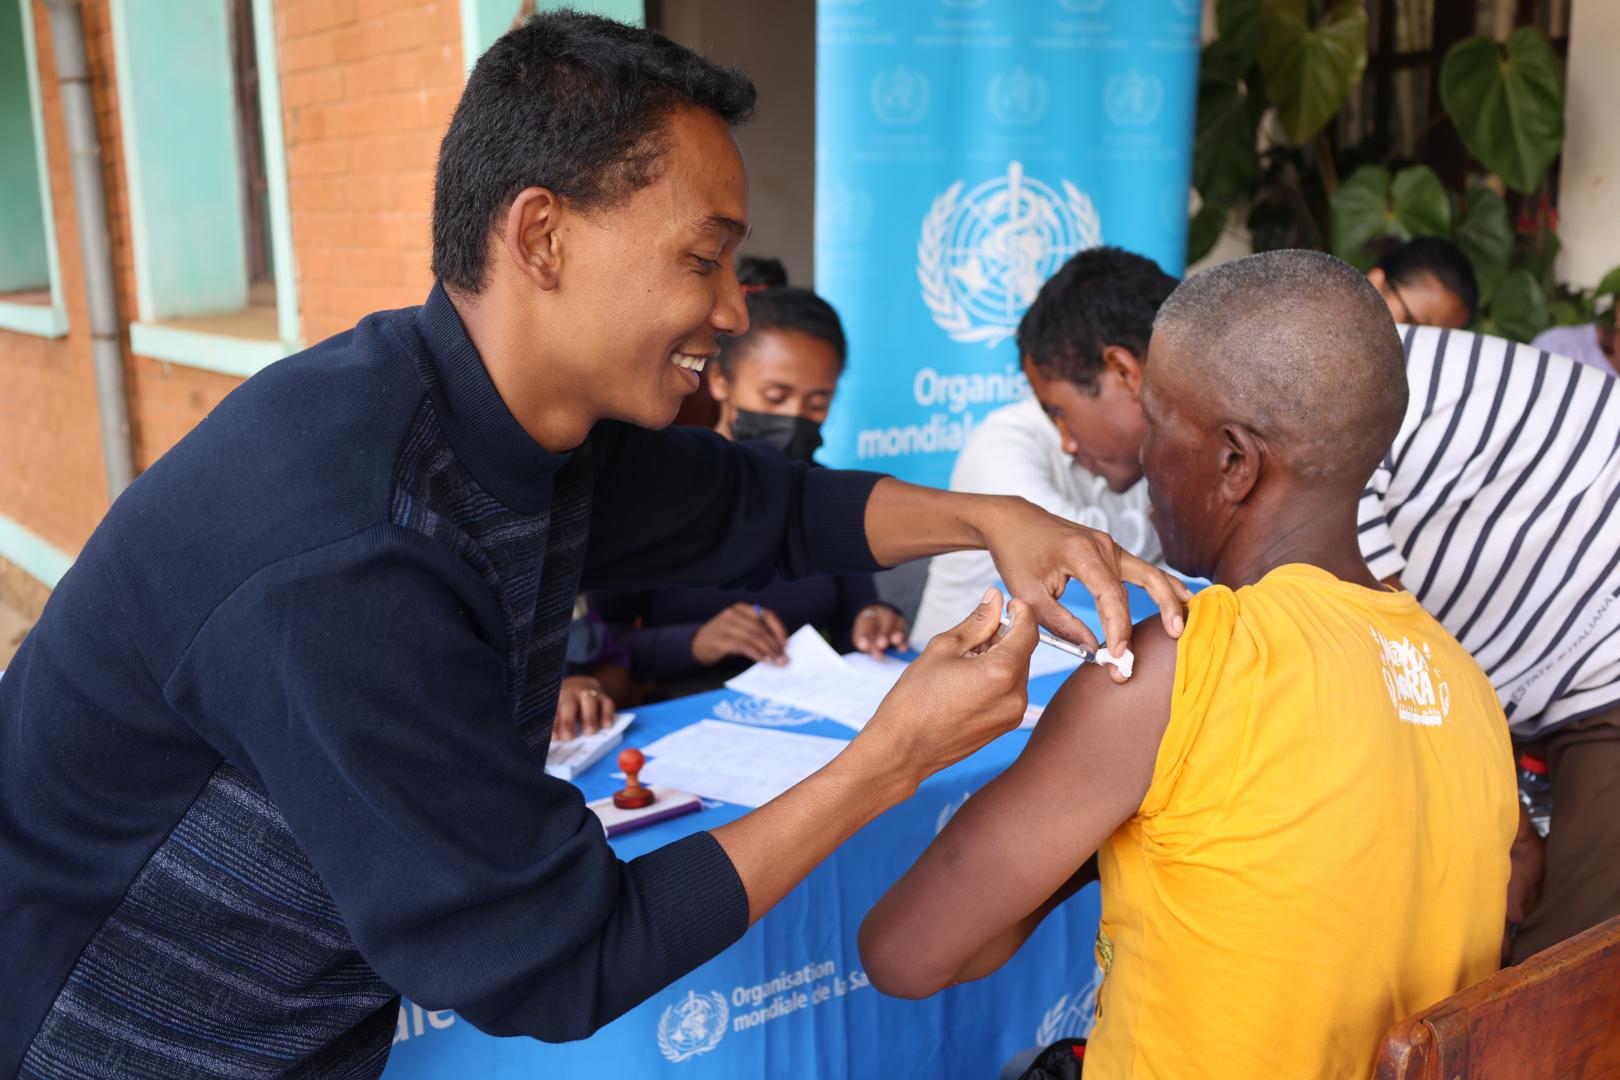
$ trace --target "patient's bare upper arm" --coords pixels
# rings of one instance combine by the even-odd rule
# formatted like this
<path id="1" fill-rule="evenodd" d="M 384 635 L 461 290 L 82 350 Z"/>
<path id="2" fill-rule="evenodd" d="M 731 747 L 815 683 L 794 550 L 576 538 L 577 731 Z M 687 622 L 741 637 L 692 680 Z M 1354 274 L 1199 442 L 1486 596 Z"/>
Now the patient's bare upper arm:
<path id="1" fill-rule="evenodd" d="M 1018 760 L 966 803 L 900 882 L 875 906 L 862 935 L 864 952 L 879 949 L 896 964 L 925 966 L 931 976 L 955 970 L 987 943 L 1033 913 L 1059 889 L 1111 833 L 1137 810 L 1151 783 L 1159 744 L 1167 725 L 1174 682 L 1176 646 L 1155 617 L 1138 625 L 1133 634 L 1136 668 L 1130 681 L 1119 686 L 1097 665 L 1085 665 L 1069 679 L 1054 698 Z"/>

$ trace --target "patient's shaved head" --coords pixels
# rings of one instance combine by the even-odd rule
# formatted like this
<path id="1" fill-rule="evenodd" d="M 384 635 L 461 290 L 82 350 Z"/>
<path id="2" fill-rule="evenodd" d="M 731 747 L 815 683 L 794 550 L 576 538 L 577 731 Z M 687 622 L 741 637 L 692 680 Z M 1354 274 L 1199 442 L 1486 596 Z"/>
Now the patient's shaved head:
<path id="1" fill-rule="evenodd" d="M 1243 423 L 1264 439 L 1269 451 L 1298 477 L 1360 485 L 1370 476 L 1400 428 L 1408 397 L 1402 344 L 1383 298 L 1361 273 L 1341 260 L 1319 252 L 1284 249 L 1226 262 L 1186 280 L 1162 305 L 1155 320 L 1149 369 L 1156 384 L 1179 402 L 1198 402 L 1198 411 L 1211 421 Z"/>

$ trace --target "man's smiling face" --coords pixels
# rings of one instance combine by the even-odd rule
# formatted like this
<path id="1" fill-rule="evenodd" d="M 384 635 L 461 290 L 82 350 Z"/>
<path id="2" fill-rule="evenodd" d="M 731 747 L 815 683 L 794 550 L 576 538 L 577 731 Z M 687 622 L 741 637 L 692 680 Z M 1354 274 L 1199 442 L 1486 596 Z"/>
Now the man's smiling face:
<path id="1" fill-rule="evenodd" d="M 741 155 L 726 122 L 708 110 L 682 107 L 669 114 L 660 136 L 666 147 L 657 164 L 658 179 L 617 204 L 599 211 L 569 214 L 561 236 L 556 314 L 565 325 L 548 328 L 566 334 L 588 379 L 599 415 L 655 428 L 671 424 L 683 398 L 698 387 L 703 366 L 717 353 L 719 334 L 740 334 L 748 328 L 746 308 L 733 268 L 734 255 L 748 228 L 748 181 Z"/>

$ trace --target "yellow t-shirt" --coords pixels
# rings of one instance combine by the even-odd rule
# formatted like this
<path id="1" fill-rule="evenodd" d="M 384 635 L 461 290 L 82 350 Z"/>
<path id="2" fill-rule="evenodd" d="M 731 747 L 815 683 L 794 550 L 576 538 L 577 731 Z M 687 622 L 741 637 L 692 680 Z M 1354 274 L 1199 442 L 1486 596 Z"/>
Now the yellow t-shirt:
<path id="1" fill-rule="evenodd" d="M 1097 955 L 1105 973 L 1085 1069 L 1088 1080 L 1130 1077 L 1184 1080 L 1250 1076 L 1367 1078 L 1381 1037 L 1394 1021 L 1490 974 L 1497 967 L 1517 806 L 1508 728 L 1490 683 L 1469 654 L 1405 592 L 1380 592 L 1342 582 L 1320 569 L 1294 563 L 1243 589 L 1210 588 L 1194 599 L 1179 647 L 1171 712 L 1149 790 L 1136 814 L 1113 834 L 1099 853 L 1103 901 Z"/>

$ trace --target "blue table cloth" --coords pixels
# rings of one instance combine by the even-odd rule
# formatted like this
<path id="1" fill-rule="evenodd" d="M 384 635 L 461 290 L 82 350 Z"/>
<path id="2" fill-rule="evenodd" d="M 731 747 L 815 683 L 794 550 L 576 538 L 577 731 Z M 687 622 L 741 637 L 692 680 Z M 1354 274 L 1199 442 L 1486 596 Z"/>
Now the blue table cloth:
<path id="1" fill-rule="evenodd" d="M 450 1012 L 432 1012 L 402 1001 L 386 1080 L 475 1077 L 683 1076 L 688 1077 L 994 1077 L 1013 1052 L 1090 1031 L 1098 973 L 1092 956 L 1100 904 L 1092 885 L 1051 915 L 1014 958 L 997 974 L 917 1002 L 888 998 L 871 987 L 861 970 L 855 935 L 866 913 L 970 796 L 1012 762 L 1028 741 L 1028 732 L 1014 732 L 925 782 L 914 797 L 881 816 L 843 846 L 732 947 L 585 1040 L 561 1045 L 486 1036 Z M 849 739 L 849 728 L 791 708 L 722 690 L 639 709 L 626 744 L 640 746 L 705 717 Z M 703 811 L 631 833 L 612 843 L 622 858 L 632 858 L 695 831 L 712 828 L 746 813 L 746 808 L 709 803 Z M 603 797 L 620 786 L 611 754 L 577 781 L 587 799 Z M 1030 701 L 1045 704 L 1067 676 L 1055 673 L 1030 682 Z M 1064 601 L 1096 630 L 1098 621 L 1086 598 L 1072 589 Z M 1139 619 L 1156 610 L 1145 593 L 1131 588 L 1132 615 Z"/>

